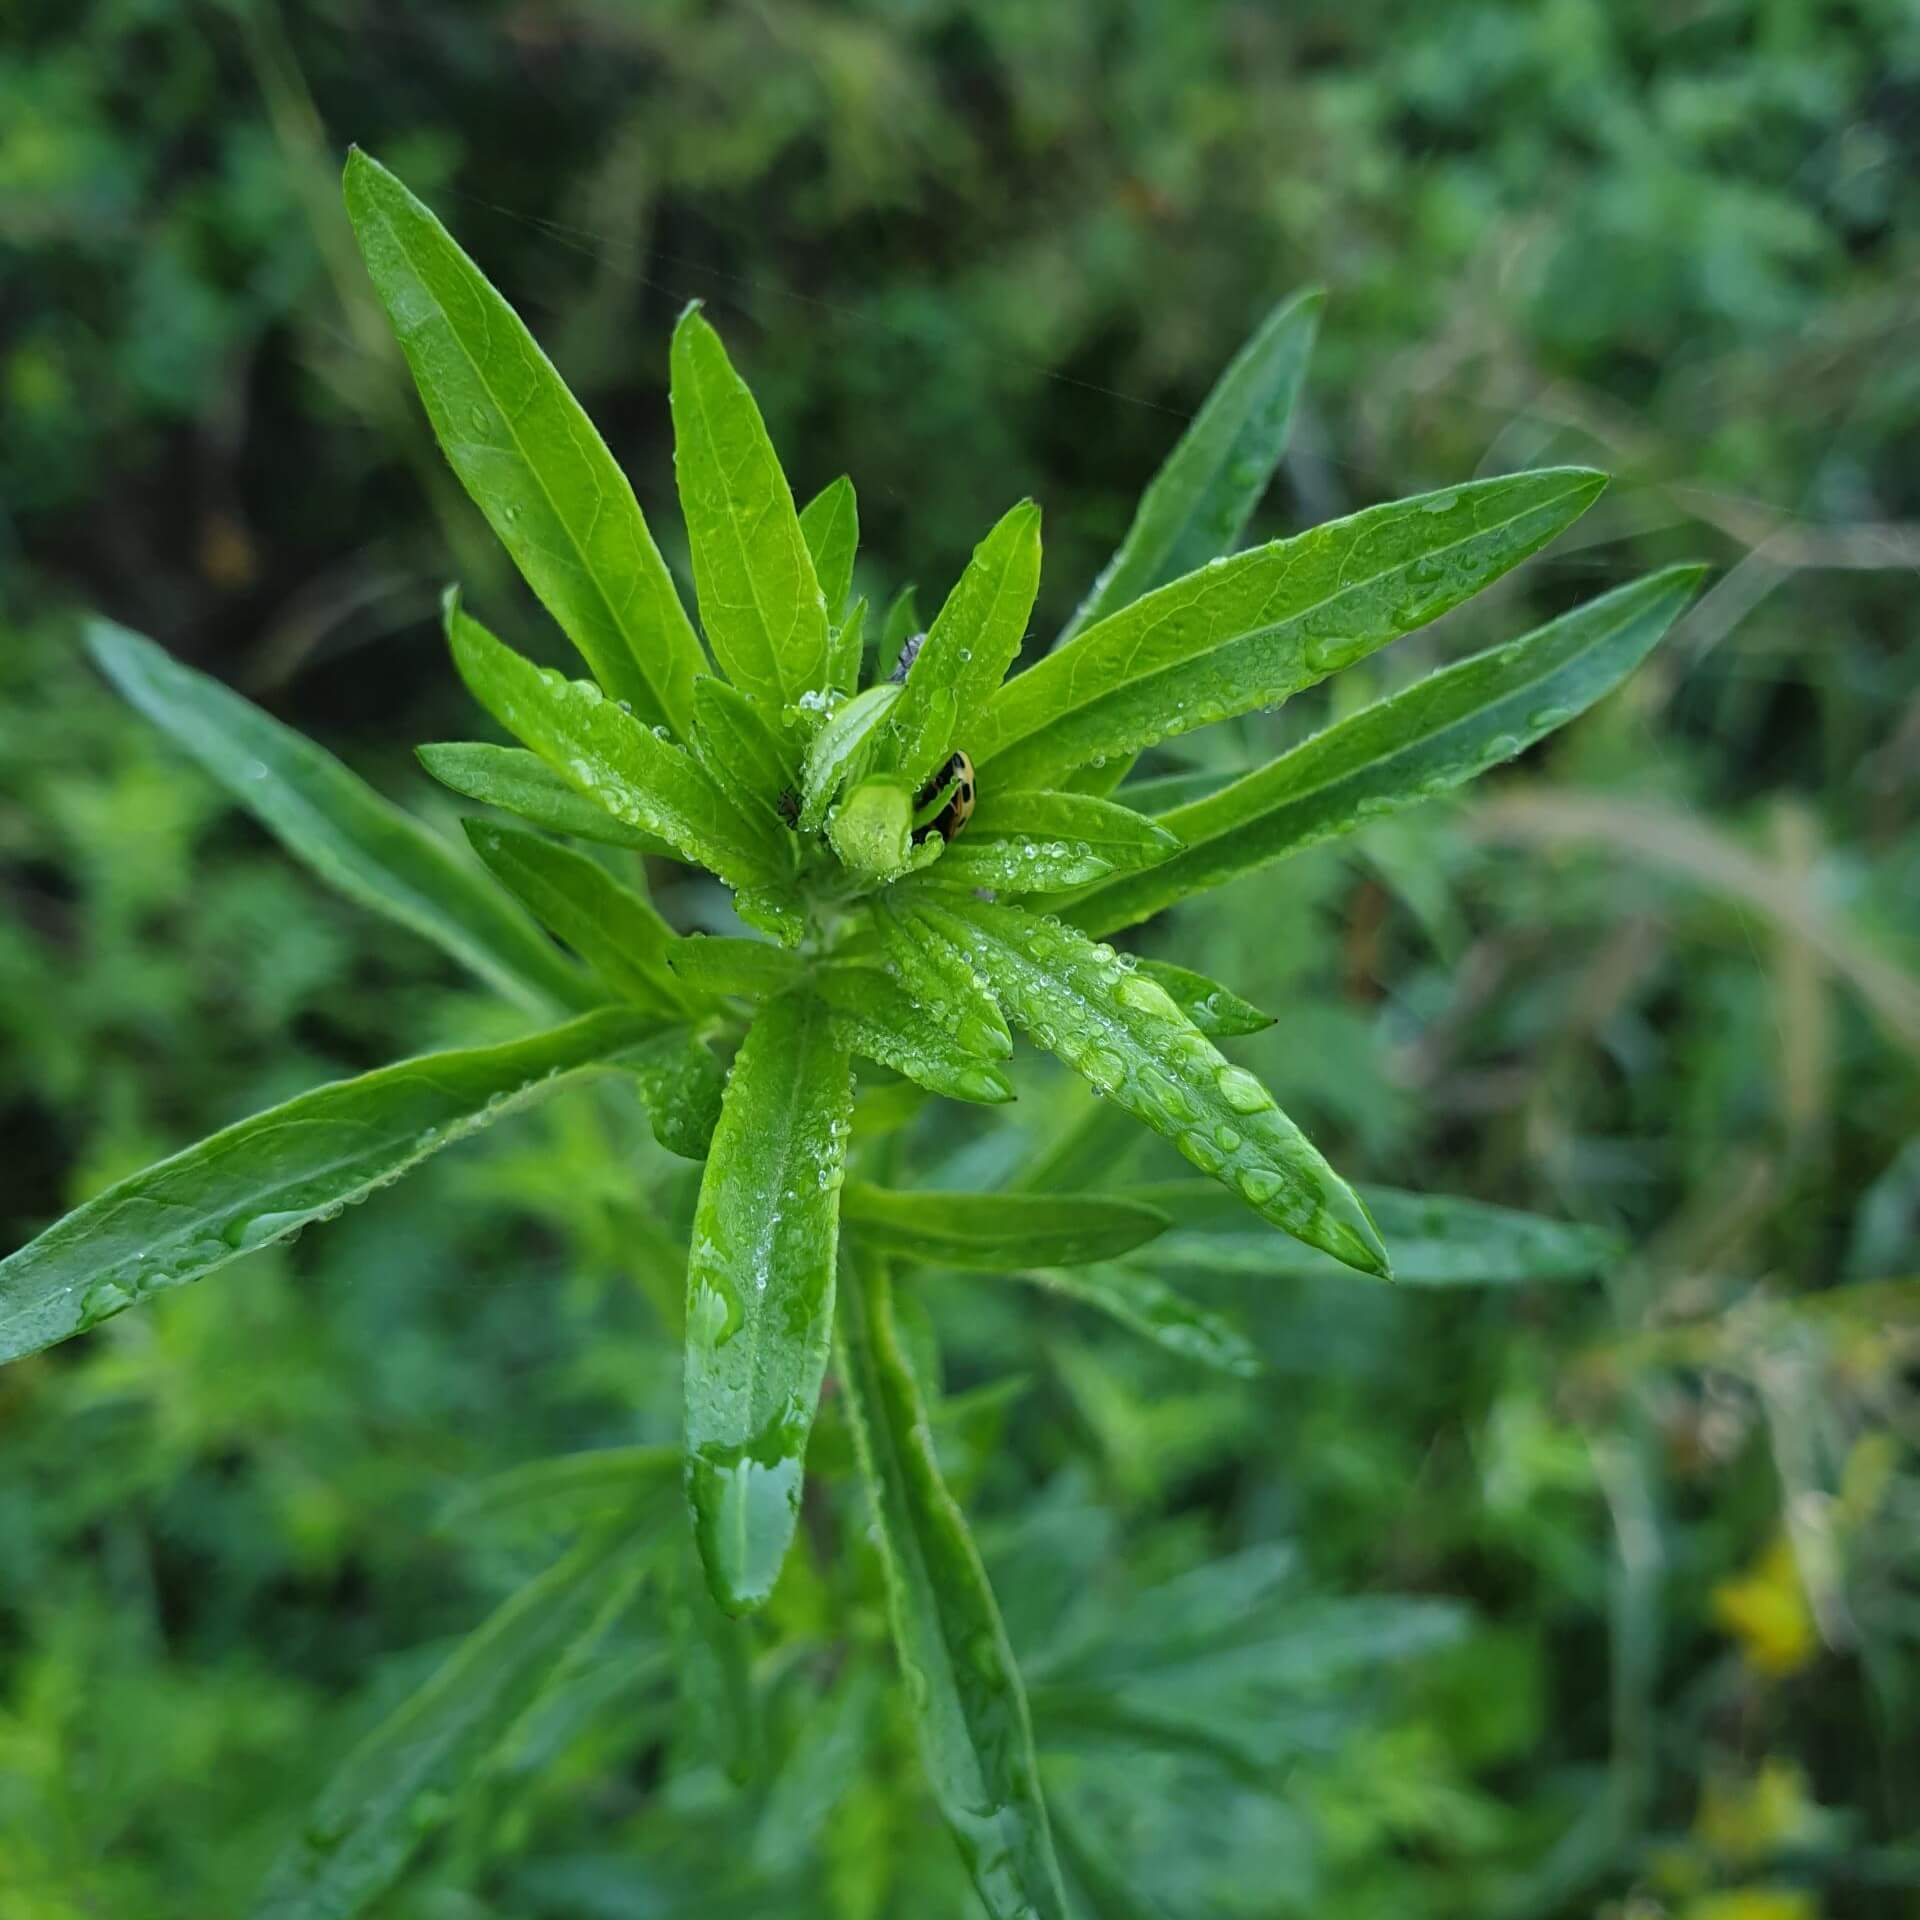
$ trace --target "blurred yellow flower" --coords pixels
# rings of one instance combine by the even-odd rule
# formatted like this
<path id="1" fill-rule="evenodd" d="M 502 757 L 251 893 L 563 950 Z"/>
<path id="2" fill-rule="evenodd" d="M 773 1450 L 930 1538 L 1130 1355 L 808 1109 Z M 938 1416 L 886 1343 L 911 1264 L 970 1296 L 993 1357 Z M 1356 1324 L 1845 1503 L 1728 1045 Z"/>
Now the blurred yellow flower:
<path id="1" fill-rule="evenodd" d="M 1736 1579 L 1720 1583 L 1711 1594 L 1711 1606 L 1715 1622 L 1737 1640 L 1746 1663 L 1757 1672 L 1772 1677 L 1785 1677 L 1807 1666 L 1818 1650 L 1818 1636 L 1789 1540 L 1784 1533 L 1776 1537 L 1750 1572 Z"/>

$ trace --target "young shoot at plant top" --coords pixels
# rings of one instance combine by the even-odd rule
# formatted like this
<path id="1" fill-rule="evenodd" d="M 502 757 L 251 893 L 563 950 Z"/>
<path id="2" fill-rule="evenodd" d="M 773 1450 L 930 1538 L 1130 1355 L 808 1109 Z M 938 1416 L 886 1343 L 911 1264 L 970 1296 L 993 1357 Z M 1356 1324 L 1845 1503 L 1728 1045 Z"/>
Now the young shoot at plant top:
<path id="1" fill-rule="evenodd" d="M 477 704 L 521 746 L 453 742 L 420 749 L 432 775 L 497 814 L 466 823 L 477 867 L 313 746 L 131 632 L 98 623 L 90 645 L 111 680 L 328 881 L 431 939 L 539 1020 L 525 1038 L 409 1060 L 299 1096 L 107 1190 L 0 1264 L 0 1358 L 32 1352 L 353 1203 L 516 1104 L 597 1069 L 637 1088 L 661 1144 L 704 1165 L 686 1274 L 684 1486 L 711 1593 L 736 1615 L 765 1602 L 793 1542 L 814 1413 L 835 1344 L 931 1783 L 993 1914 L 1064 1912 L 1017 1676 L 978 1557 L 933 1458 L 920 1391 L 893 1325 L 894 1270 L 911 1262 L 1023 1273 L 1084 1266 L 1077 1295 L 1182 1350 L 1242 1367 L 1245 1343 L 1156 1282 L 1150 1312 L 1112 1264 L 1169 1225 L 1170 1210 L 1101 1195 L 894 1193 L 851 1143 L 860 1081 L 990 1106 L 1008 1101 L 1015 1028 L 1181 1152 L 1228 1207 L 1374 1278 L 1392 1271 L 1372 1210 L 1219 1041 L 1268 1023 L 1222 984 L 1102 944 L 1169 905 L 1472 779 L 1581 713 L 1633 670 L 1689 601 L 1699 570 L 1679 567 L 1636 582 L 1351 714 L 1258 770 L 1158 812 L 1129 804 L 1128 776 L 1141 752 L 1209 724 L 1274 706 L 1459 605 L 1552 540 L 1596 500 L 1604 477 L 1577 467 L 1515 473 L 1372 508 L 1293 537 L 1236 550 L 1281 455 L 1320 309 L 1314 294 L 1278 306 L 1230 366 L 1143 499 L 1126 539 L 1054 645 L 1017 673 L 1041 572 L 1041 509 L 1018 501 L 987 532 L 921 637 L 854 598 L 857 498 L 844 477 L 798 507 L 757 406 L 705 315 L 689 307 L 670 346 L 675 469 L 700 620 L 697 630 L 625 476 L 530 334 L 422 202 L 358 151 L 344 183 L 353 228 L 448 461 L 588 670 L 578 679 L 533 664 L 449 593 L 444 623 L 455 666 Z M 650 903 L 637 853 L 707 869 L 732 891 L 740 934 L 682 935 Z M 623 875 L 567 839 L 628 851 Z"/>

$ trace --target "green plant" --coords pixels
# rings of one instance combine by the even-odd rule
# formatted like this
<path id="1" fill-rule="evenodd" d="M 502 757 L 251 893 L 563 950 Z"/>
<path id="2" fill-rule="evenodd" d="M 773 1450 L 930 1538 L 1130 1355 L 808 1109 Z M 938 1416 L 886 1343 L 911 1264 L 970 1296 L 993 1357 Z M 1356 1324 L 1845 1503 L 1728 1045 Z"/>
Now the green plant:
<path id="1" fill-rule="evenodd" d="M 893 1633 L 931 1787 L 993 1914 L 1065 1913 L 1022 1688 L 982 1563 L 944 1477 L 893 1283 L 908 1265 L 1008 1271 L 1064 1290 L 1175 1349 L 1233 1372 L 1256 1363 L 1233 1330 L 1170 1290 L 1136 1252 L 1171 1226 L 1204 1238 L 1255 1218 L 1354 1273 L 1390 1276 L 1378 1214 L 1423 1249 L 1414 1279 L 1491 1277 L 1503 1245 L 1587 1271 L 1596 1249 L 1552 1224 L 1356 1193 L 1218 1042 L 1266 1018 L 1202 973 L 1124 956 L 1102 941 L 1182 899 L 1460 784 L 1553 731 L 1622 680 L 1685 607 L 1699 570 L 1670 568 L 1411 685 L 1237 780 L 1126 784 L 1138 755 L 1208 724 L 1275 705 L 1467 600 L 1569 526 L 1605 484 L 1584 468 L 1526 471 L 1370 509 L 1291 539 L 1232 552 L 1279 458 L 1318 314 L 1313 296 L 1283 304 L 1235 360 L 1145 496 L 1124 542 L 1052 650 L 1014 677 L 1040 575 L 1040 512 L 1024 501 L 995 524 L 917 645 L 854 596 L 858 507 L 845 478 L 798 510 L 757 408 L 698 309 L 683 314 L 672 349 L 676 460 L 704 644 L 618 467 L 528 332 L 421 203 L 357 152 L 345 184 L 354 229 L 450 464 L 594 677 L 574 682 L 509 650 L 448 595 L 446 634 L 465 685 L 521 747 L 455 742 L 421 749 L 427 770 L 464 796 L 628 857 L 623 868 L 522 827 L 468 823 L 486 877 L 317 749 L 125 629 L 96 624 L 90 645 L 106 674 L 328 881 L 428 938 L 534 1014 L 568 1016 L 524 1038 L 420 1057 L 301 1095 L 105 1191 L 0 1265 L 0 1359 L 28 1354 L 328 1217 L 559 1081 L 611 1069 L 639 1091 L 660 1144 L 703 1165 L 687 1271 L 684 1446 L 540 1466 L 520 1499 L 588 1493 L 586 1538 L 498 1615 L 350 1764 L 274 1877 L 269 1912 L 352 1911 L 388 1882 L 451 1794 L 623 1604 L 667 1482 L 681 1475 L 709 1591 L 736 1617 L 768 1602 L 800 1521 L 807 1452 L 831 1349 L 883 1561 Z M 930 1094 L 989 1108 L 1012 1099 L 1010 1021 L 1208 1176 L 1151 1194 L 897 1192 L 889 1181 L 898 1129 Z M 710 871 L 748 933 L 677 933 L 646 897 L 634 852 Z"/>

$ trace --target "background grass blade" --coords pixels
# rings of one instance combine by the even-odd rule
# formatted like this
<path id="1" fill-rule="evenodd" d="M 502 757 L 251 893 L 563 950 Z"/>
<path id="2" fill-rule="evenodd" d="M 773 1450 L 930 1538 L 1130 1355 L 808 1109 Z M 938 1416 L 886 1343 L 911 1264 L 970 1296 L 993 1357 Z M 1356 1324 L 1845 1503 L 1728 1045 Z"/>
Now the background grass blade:
<path id="1" fill-rule="evenodd" d="M 1103 934 L 1137 923 L 1181 899 L 1454 788 L 1516 754 L 1587 709 L 1637 668 L 1691 601 L 1705 570 L 1679 566 L 1614 591 L 1511 643 L 1459 662 L 1337 723 L 1276 760 L 1215 793 L 1161 815 L 1160 822 L 1188 844 L 1156 868 L 1105 883 L 1067 910 L 1074 923 Z"/>
<path id="2" fill-rule="evenodd" d="M 253 1912 L 253 1920 L 351 1920 L 394 1884 L 412 1855 L 453 1812 L 459 1797 L 546 1688 L 592 1643 L 632 1597 L 645 1566 L 629 1529 L 613 1526 L 582 1543 L 493 1614 L 429 1680 L 352 1752 L 318 1799 L 304 1832 L 277 1858 Z"/>
<path id="3" fill-rule="evenodd" d="M 728 1613 L 749 1612 L 767 1600 L 786 1554 L 798 1514 L 806 1450 L 830 1343 L 841 1179 L 851 1108 L 851 1074 L 825 1008 L 809 996 L 797 992 L 772 1001 L 758 1016 L 734 1061 L 696 1209 L 688 1288 L 685 1384 L 689 1498 L 710 1590 Z"/>
<path id="4" fill-rule="evenodd" d="M 421 1160 L 550 1089 L 558 1076 L 608 1060 L 648 1039 L 660 1024 L 637 1013 L 607 1009 L 526 1039 L 500 1045 L 426 1055 L 313 1090 L 224 1130 L 104 1191 L 0 1263 L 0 1361 L 12 1360 L 81 1331 L 161 1291 L 182 1286 L 253 1250 L 328 1218 L 407 1172 Z"/>
<path id="5" fill-rule="evenodd" d="M 1221 375 L 1181 439 L 1143 493 L 1127 535 L 1061 633 L 1058 643 L 1234 547 L 1283 455 L 1325 296 L 1310 289 L 1277 305 Z"/>
<path id="6" fill-rule="evenodd" d="M 600 998 L 581 971 L 567 962 L 500 890 L 417 821 L 385 799 L 328 753 L 213 679 L 183 665 L 150 640 L 109 622 L 93 621 L 86 630 L 89 652 L 123 697 L 157 725 L 328 885 L 432 941 L 490 984 L 535 1009 L 585 1008 Z"/>
<path id="7" fill-rule="evenodd" d="M 938 1470 L 924 1406 L 894 1330 L 889 1279 L 883 1268 L 847 1263 L 837 1327 L 839 1364 L 886 1579 L 891 1623 L 929 1783 L 993 1920 L 1065 1920 L 1066 1907 L 1040 1787 L 1024 1693 L 995 1600 L 965 1522 Z"/>
<path id="8" fill-rule="evenodd" d="M 1241 1378 L 1257 1377 L 1265 1366 L 1249 1339 L 1224 1318 L 1178 1294 L 1158 1277 L 1155 1254 L 1148 1253 L 1138 1262 L 1120 1262 L 1065 1268 L 1029 1268 L 1016 1271 L 1012 1276 L 1040 1289 L 1097 1309 L 1114 1321 L 1180 1357 Z"/>
<path id="9" fill-rule="evenodd" d="M 944 1192 L 885 1188 L 855 1182 L 847 1187 L 843 1212 L 863 1240 L 888 1254 L 929 1264 L 974 1271 L 1015 1271 L 1029 1267 L 1077 1265 L 1116 1258 L 1156 1238 L 1168 1224 L 1168 1217 L 1149 1206 L 1103 1195 Z"/>
<path id="10" fill-rule="evenodd" d="M 701 616 L 708 640 L 729 679 L 777 717 L 803 694 L 826 687 L 829 641 L 828 610 L 789 486 L 753 396 L 732 366 L 717 334 L 694 303 L 682 316 L 673 336 L 671 402 L 675 436 L 675 469 L 691 550 Z"/>
<path id="11" fill-rule="evenodd" d="M 692 684 L 706 660 L 624 473 L 527 328 L 422 202 L 371 157 L 356 149 L 348 157 L 344 188 L 347 208 L 370 276 L 405 354 L 435 433 L 452 467 L 527 580 L 611 696 L 629 701 L 642 718 L 688 727 Z"/>
<path id="12" fill-rule="evenodd" d="M 1046 788 L 1089 761 L 1127 755 L 1156 742 L 1282 700 L 1457 606 L 1551 540 L 1593 503 L 1605 477 L 1582 468 L 1553 468 L 1507 476 L 1383 505 L 1210 564 L 1091 627 L 1001 687 L 974 730 L 968 752 L 993 782 Z"/>

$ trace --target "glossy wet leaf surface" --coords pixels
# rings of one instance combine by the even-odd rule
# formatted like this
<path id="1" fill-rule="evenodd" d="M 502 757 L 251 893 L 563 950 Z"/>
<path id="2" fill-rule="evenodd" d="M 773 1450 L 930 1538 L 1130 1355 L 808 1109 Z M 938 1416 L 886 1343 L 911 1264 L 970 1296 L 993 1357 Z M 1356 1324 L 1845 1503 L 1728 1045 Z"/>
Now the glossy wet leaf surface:
<path id="1" fill-rule="evenodd" d="M 1182 1296 L 1159 1277 L 1153 1252 L 1146 1251 L 1135 1261 L 1067 1268 L 1034 1268 L 1017 1271 L 1015 1277 L 1046 1291 L 1090 1307 L 1177 1356 L 1240 1378 L 1256 1377 L 1265 1369 L 1259 1353 L 1246 1336 L 1221 1315 Z"/>
<path id="2" fill-rule="evenodd" d="M 415 750 L 423 766 L 436 780 L 461 796 L 508 811 L 552 832 L 675 859 L 685 857 L 665 840 L 622 822 L 580 793 L 531 751 L 487 743 L 450 742 L 424 745 Z"/>
<path id="3" fill-rule="evenodd" d="M 905 992 L 894 978 L 879 968 L 842 962 L 820 967 L 812 983 L 812 990 L 831 1011 L 835 1028 L 850 1052 L 888 1067 L 929 1090 L 956 1099 L 998 1105 L 1014 1098 L 1012 1083 L 996 1063 L 960 1040 L 954 1031 Z"/>
<path id="4" fill-rule="evenodd" d="M 1699 586 L 1699 568 L 1669 569 L 1603 596 L 1525 637 L 1458 663 L 1332 726 L 1258 771 L 1159 817 L 1187 846 L 1152 871 L 1115 882 L 1068 909 L 1075 923 L 1104 933 L 1137 923 L 1180 899 L 1203 892 L 1298 850 L 1448 792 L 1515 755 L 1586 710 L 1634 670 L 1682 613 Z"/>
<path id="5" fill-rule="evenodd" d="M 1114 1258 L 1154 1240 L 1170 1224 L 1167 1216 L 1149 1206 L 1105 1195 L 983 1193 L 889 1189 L 853 1182 L 846 1191 L 845 1218 L 864 1243 L 899 1258 L 973 1271 L 1013 1271 L 1029 1267 L 1080 1265 Z"/>
<path id="6" fill-rule="evenodd" d="M 1264 1012 L 1224 986 L 1197 971 L 1166 961 L 1141 960 L 1138 971 L 1163 988 L 1185 1014 L 1204 1033 L 1212 1037 L 1240 1036 L 1264 1030 L 1275 1023 L 1275 1016 Z"/>
<path id="7" fill-rule="evenodd" d="M 1605 478 L 1585 469 L 1559 468 L 1488 480 L 1377 507 L 1202 567 L 1082 632 L 1006 684 L 989 704 L 967 747 L 984 777 L 1023 787 L 1048 787 L 1086 763 L 1129 753 L 1232 716 L 1276 704 L 1463 602 L 1565 529 L 1599 494 Z"/>
<path id="8" fill-rule="evenodd" d="M 364 257 L 448 461 L 533 589 L 583 655 L 609 697 L 627 700 L 642 717 L 684 728 L 690 720 L 691 686 L 705 658 L 625 475 L 528 330 L 426 207 L 371 157 L 357 150 L 348 158 L 345 200 Z"/>
<path id="9" fill-rule="evenodd" d="M 1025 1697 L 996 1602 L 961 1512 L 942 1480 L 920 1392 L 900 1347 L 885 1269 L 850 1265 L 843 1283 L 836 1350 L 885 1574 L 894 1642 L 929 1784 L 992 1920 L 1066 1920 L 1067 1911 L 1040 1787 Z"/>
<path id="10" fill-rule="evenodd" d="M 798 991 L 774 1000 L 760 1012 L 735 1058 L 698 1201 L 688 1276 L 685 1388 L 689 1494 L 699 1548 L 714 1597 L 729 1612 L 750 1611 L 770 1595 L 797 1521 L 806 1450 L 830 1343 L 840 1195 L 851 1106 L 851 1073 L 824 1006 Z"/>
<path id="11" fill-rule="evenodd" d="M 249 1252 L 334 1217 L 436 1152 L 555 1087 L 563 1075 L 610 1060 L 644 1042 L 659 1026 L 641 1013 L 610 1010 L 507 1044 L 426 1055 L 319 1088 L 243 1121 L 107 1189 L 0 1263 L 0 1361 L 16 1358 L 86 1329 L 160 1292 L 190 1283 Z"/>
<path id="12" fill-rule="evenodd" d="M 1250 1072 L 1226 1060 L 1159 985 L 1127 968 L 1111 950 L 1053 919 L 1002 905 L 961 904 L 918 899 L 910 912 L 925 935 L 985 974 L 1002 1005 L 1041 1047 L 1055 1053 L 1105 1096 L 1174 1143 L 1184 1156 L 1219 1181 L 1270 1224 L 1369 1272 L 1386 1271 L 1386 1251 L 1362 1204 Z"/>
<path id="13" fill-rule="evenodd" d="M 151 641 L 108 622 L 95 621 L 88 628 L 89 651 L 120 692 L 190 755 L 323 881 L 357 902 L 421 934 L 494 986 L 535 1007 L 584 1008 L 600 998 L 589 980 L 551 947 L 521 911 L 473 866 L 320 748 L 221 684 L 179 663 Z"/>

